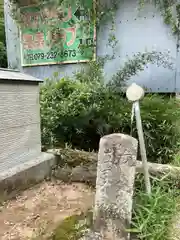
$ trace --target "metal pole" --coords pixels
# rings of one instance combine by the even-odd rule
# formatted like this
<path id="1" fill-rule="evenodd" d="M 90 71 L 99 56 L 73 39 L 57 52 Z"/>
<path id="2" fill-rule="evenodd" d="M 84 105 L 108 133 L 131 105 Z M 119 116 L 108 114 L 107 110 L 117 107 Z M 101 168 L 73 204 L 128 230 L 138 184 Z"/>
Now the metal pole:
<path id="1" fill-rule="evenodd" d="M 142 161 L 144 173 L 145 181 L 146 190 L 148 194 L 151 194 L 151 185 L 150 180 L 148 167 L 147 160 L 146 150 L 145 146 L 144 137 L 143 131 L 141 118 L 140 111 L 139 101 L 136 101 L 132 104 L 134 104 L 134 108 L 136 119 L 136 124 L 138 132 L 139 141 L 140 145 L 140 149 Z"/>

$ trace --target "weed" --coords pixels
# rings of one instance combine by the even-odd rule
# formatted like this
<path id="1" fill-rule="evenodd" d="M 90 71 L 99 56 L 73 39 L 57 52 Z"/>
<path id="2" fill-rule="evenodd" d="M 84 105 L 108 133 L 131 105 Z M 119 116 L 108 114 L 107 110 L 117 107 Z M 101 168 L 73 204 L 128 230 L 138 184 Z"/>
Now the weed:
<path id="1" fill-rule="evenodd" d="M 133 212 L 132 227 L 131 231 L 134 236 L 135 234 L 137 239 L 154 240 L 169 240 L 168 235 L 169 230 L 168 226 L 177 208 L 176 202 L 179 191 L 175 182 L 166 178 L 160 179 L 152 179 L 152 193 L 149 197 L 145 192 L 143 188 L 143 179 L 141 175 L 138 175 L 136 182 L 136 190 L 134 198 L 134 205 Z"/>

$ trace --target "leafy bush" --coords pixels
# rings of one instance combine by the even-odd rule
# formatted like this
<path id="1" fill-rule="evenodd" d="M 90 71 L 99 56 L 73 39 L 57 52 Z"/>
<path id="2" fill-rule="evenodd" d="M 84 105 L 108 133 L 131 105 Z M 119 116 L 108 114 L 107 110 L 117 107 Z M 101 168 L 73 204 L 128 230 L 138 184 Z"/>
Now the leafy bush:
<path id="1" fill-rule="evenodd" d="M 130 134 L 131 128 L 131 124 L 130 120 L 131 116 L 131 106 L 122 95 L 116 94 L 112 92 L 101 83 L 73 81 L 70 79 L 62 79 L 56 82 L 51 81 L 44 85 L 41 90 L 41 107 L 42 129 L 42 141 L 45 145 L 56 144 L 68 143 L 75 147 L 86 150 L 97 150 L 100 137 L 113 132 L 120 132 Z M 177 127 L 177 122 L 180 116 L 180 112 L 175 99 L 171 98 L 171 99 L 156 95 L 147 95 L 142 102 L 141 106 L 141 110 L 148 157 L 151 161 L 168 162 L 174 152 L 177 148 L 177 145 L 180 135 L 179 129 Z M 135 125 L 134 127 L 133 136 L 137 137 L 135 129 Z"/>
<path id="2" fill-rule="evenodd" d="M 41 106 L 42 128 L 42 135 L 43 144 L 49 144 L 53 136 L 57 143 L 58 142 L 70 143 L 75 147 L 82 149 L 98 149 L 99 137 L 115 130 L 115 123 L 119 130 L 119 123 L 121 128 L 128 126 L 126 122 L 128 119 L 124 113 L 127 103 L 118 95 L 112 94 L 102 83 L 96 82 L 82 82 L 78 80 L 74 81 L 67 79 L 62 79 L 57 82 L 51 81 L 41 88 Z M 120 118 L 122 122 L 118 123 Z M 120 100 L 119 104 L 116 103 Z"/>
<path id="3" fill-rule="evenodd" d="M 173 160 L 173 155 L 178 149 L 180 136 L 179 121 L 180 117 L 179 102 L 174 98 L 169 98 L 164 96 L 156 95 L 149 95 L 142 101 L 141 108 L 141 112 L 142 120 L 147 148 L 148 150 L 148 158 L 152 160 L 157 158 L 159 163 L 167 163 L 171 160 Z"/>
<path id="4" fill-rule="evenodd" d="M 41 89 L 41 99 L 42 141 L 43 145 L 57 145 L 61 146 L 67 143 L 77 148 L 87 150 L 97 150 L 100 137 L 108 133 L 118 132 L 130 134 L 131 130 L 131 105 L 122 94 L 123 79 L 127 80 L 132 75 L 137 72 L 137 68 L 142 69 L 142 65 L 146 63 L 144 59 L 142 63 L 138 64 L 135 58 L 121 70 L 114 77 L 114 82 L 112 81 L 107 86 L 105 83 L 101 64 L 96 62 L 90 64 L 89 68 L 81 71 L 75 74 L 73 79 L 67 78 L 59 79 L 56 73 L 52 79 L 48 79 Z M 180 111 L 175 99 L 156 95 L 148 95 L 142 100 L 141 108 L 147 151 L 148 159 L 152 161 L 157 161 L 165 163 L 170 161 L 171 156 L 176 149 L 180 135 L 180 131 L 177 125 L 180 115 Z M 133 136 L 137 137 L 135 127 L 133 124 Z M 138 65 L 132 72 L 133 61 Z M 116 84 L 121 91 L 115 91 Z M 131 64 L 131 70 L 127 71 Z M 148 57 L 143 55 L 143 59 Z"/>

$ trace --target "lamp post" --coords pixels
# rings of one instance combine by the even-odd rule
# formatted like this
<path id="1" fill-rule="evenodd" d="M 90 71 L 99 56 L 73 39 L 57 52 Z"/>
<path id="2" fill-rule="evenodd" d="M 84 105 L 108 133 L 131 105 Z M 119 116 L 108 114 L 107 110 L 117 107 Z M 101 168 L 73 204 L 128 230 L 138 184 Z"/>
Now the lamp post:
<path id="1" fill-rule="evenodd" d="M 150 196 L 151 192 L 151 186 L 149 172 L 147 160 L 147 156 L 146 151 L 144 137 L 142 125 L 140 110 L 139 102 L 144 96 L 144 89 L 136 84 L 134 82 L 133 84 L 129 86 L 126 92 L 126 95 L 127 99 L 133 103 L 132 107 L 133 109 L 132 113 L 134 113 L 135 114 L 137 131 L 138 131 L 138 135 L 140 147 L 140 151 L 142 160 L 143 169 L 145 180 L 146 191 Z"/>

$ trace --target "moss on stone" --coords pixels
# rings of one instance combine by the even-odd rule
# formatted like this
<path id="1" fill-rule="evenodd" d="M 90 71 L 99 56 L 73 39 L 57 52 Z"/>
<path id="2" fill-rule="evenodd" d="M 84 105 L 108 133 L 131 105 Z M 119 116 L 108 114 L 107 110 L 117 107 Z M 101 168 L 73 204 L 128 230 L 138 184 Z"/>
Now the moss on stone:
<path id="1" fill-rule="evenodd" d="M 55 154 L 57 159 L 57 163 L 56 167 L 52 170 L 52 176 L 56 179 L 58 179 L 62 181 L 70 183 L 73 182 L 79 182 L 87 184 L 90 186 L 95 187 L 96 182 L 97 166 L 97 160 L 98 158 L 97 153 L 93 152 L 89 152 L 77 150 L 76 149 L 66 148 L 65 149 L 59 148 L 60 149 L 56 149 L 48 150 L 48 152 Z"/>
<path id="2" fill-rule="evenodd" d="M 55 230 L 53 236 L 52 240 L 78 240 L 82 237 L 85 230 L 89 229 L 92 225 L 92 213 L 93 212 L 89 211 L 85 214 L 77 215 L 73 215 L 63 220 Z"/>
<path id="3" fill-rule="evenodd" d="M 97 164 L 97 153 L 93 152 L 89 152 L 77 150 L 69 148 L 64 148 L 66 149 L 59 148 L 61 149 L 55 149 L 51 151 L 52 154 L 52 151 L 55 155 L 59 157 L 58 165 L 61 167 L 62 167 L 65 165 L 67 165 L 72 168 L 75 167 L 83 165 L 84 166 L 92 165 L 92 163 L 95 164 L 93 163 Z"/>

